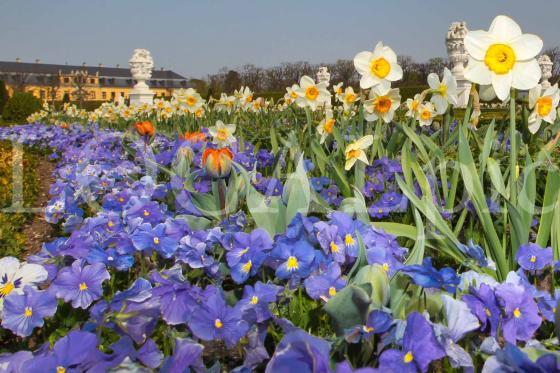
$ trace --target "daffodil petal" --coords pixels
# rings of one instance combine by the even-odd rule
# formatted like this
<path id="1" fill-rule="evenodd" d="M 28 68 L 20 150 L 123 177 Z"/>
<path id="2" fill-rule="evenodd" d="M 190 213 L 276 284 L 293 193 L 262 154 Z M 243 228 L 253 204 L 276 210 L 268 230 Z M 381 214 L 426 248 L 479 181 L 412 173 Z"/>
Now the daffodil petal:
<path id="1" fill-rule="evenodd" d="M 489 33 L 496 37 L 499 41 L 503 42 L 507 42 L 523 34 L 520 27 L 512 18 L 502 15 L 498 15 L 493 21 L 489 29 Z"/>
<path id="2" fill-rule="evenodd" d="M 513 76 L 512 86 L 517 89 L 526 90 L 533 88 L 537 85 L 541 77 L 542 72 L 538 63 L 536 59 L 531 60 L 527 61 L 520 62 L 522 61 L 517 61 L 512 70 Z"/>
<path id="3" fill-rule="evenodd" d="M 512 85 L 512 76 L 511 72 L 506 74 L 492 74 L 492 85 L 495 91 L 498 98 L 503 101 L 507 99 L 509 96 Z"/>
<path id="4" fill-rule="evenodd" d="M 531 34 L 522 34 L 509 42 L 509 45 L 514 49 L 517 60 L 527 60 L 533 58 L 539 54 L 543 47 L 543 42 L 541 38 L 535 35 Z"/>
<path id="5" fill-rule="evenodd" d="M 471 31 L 466 34 L 464 41 L 465 48 L 468 53 L 471 57 L 480 61 L 484 60 L 488 47 L 492 44 L 496 42 L 494 37 L 486 31 L 480 30 L 475 31 Z"/>

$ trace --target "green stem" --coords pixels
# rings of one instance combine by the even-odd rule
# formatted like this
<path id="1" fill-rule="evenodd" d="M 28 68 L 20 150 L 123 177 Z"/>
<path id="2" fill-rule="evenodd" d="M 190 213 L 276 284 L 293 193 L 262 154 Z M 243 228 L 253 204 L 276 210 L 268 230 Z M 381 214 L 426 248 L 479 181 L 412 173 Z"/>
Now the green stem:
<path id="1" fill-rule="evenodd" d="M 517 204 L 517 177 L 516 173 L 517 163 L 517 154 L 516 131 L 516 105 L 515 101 L 516 91 L 512 88 L 510 95 L 510 124 L 509 129 L 510 151 L 510 196 L 511 202 L 515 207 Z"/>

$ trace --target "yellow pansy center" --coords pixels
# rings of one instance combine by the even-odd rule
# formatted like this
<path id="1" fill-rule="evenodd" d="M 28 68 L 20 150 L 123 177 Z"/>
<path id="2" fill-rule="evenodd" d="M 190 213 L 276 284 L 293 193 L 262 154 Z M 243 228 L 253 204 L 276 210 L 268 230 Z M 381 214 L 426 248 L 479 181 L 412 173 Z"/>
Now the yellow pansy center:
<path id="1" fill-rule="evenodd" d="M 197 100 L 196 98 L 192 96 L 188 96 L 186 99 L 186 102 L 188 106 L 194 106 L 196 104 Z"/>
<path id="2" fill-rule="evenodd" d="M 488 308 L 484 308 L 486 309 L 484 310 L 486 315 L 489 317 L 491 316 L 491 312 Z"/>
<path id="3" fill-rule="evenodd" d="M 247 273 L 251 270 L 252 266 L 252 261 L 250 260 L 241 266 L 243 267 L 241 268 L 243 272 Z"/>
<path id="4" fill-rule="evenodd" d="M 362 329 L 363 329 L 364 332 L 369 333 L 373 332 L 374 330 L 374 328 L 366 325 L 364 325 Z"/>
<path id="5" fill-rule="evenodd" d="M 14 290 L 15 286 L 12 282 L 7 282 L 7 283 L 0 287 L 0 297 L 4 297 L 8 295 Z"/>
<path id="6" fill-rule="evenodd" d="M 84 291 L 88 289 L 88 287 L 86 283 L 84 282 L 83 282 L 79 284 L 79 289 L 80 291 Z"/>
<path id="7" fill-rule="evenodd" d="M 346 234 L 345 237 L 345 245 L 348 246 L 352 246 L 356 243 L 355 242 L 351 234 Z"/>
<path id="8" fill-rule="evenodd" d="M 259 299 L 257 296 L 252 296 L 251 301 L 250 300 L 251 304 L 256 305 L 258 303 Z"/>
<path id="9" fill-rule="evenodd" d="M 337 292 L 335 288 L 331 286 L 328 290 L 328 293 L 330 297 L 331 297 L 335 296 Z"/>
<path id="10" fill-rule="evenodd" d="M 382 267 L 385 272 L 388 272 L 389 271 L 389 267 L 388 263 L 384 263 L 383 262 Z"/>
<path id="11" fill-rule="evenodd" d="M 316 100 L 319 94 L 319 90 L 314 86 L 311 86 L 306 89 L 305 94 L 307 98 L 308 99 L 313 101 Z"/>
<path id="12" fill-rule="evenodd" d="M 390 72 L 391 68 L 390 64 L 385 58 L 381 57 L 377 59 L 376 59 L 371 62 L 370 69 L 371 73 L 381 79 L 384 79 Z"/>
<path id="13" fill-rule="evenodd" d="M 25 317 L 31 317 L 33 313 L 32 308 L 30 307 L 25 307 L 24 314 Z"/>
<path id="14" fill-rule="evenodd" d="M 228 131 L 225 129 L 218 129 L 217 131 L 216 138 L 221 141 L 225 141 L 227 139 L 228 135 Z"/>
<path id="15" fill-rule="evenodd" d="M 377 97 L 374 101 L 374 110 L 380 113 L 388 113 L 391 108 L 392 103 L 390 98 L 386 96 L 379 96 L 381 97 Z"/>
<path id="16" fill-rule="evenodd" d="M 537 109 L 537 112 L 540 117 L 544 117 L 548 115 L 552 110 L 553 106 L 552 97 L 548 96 L 544 96 L 546 97 L 540 97 L 537 101 L 536 105 Z"/>
<path id="17" fill-rule="evenodd" d="M 218 327 L 218 329 L 223 327 L 223 324 L 220 319 L 216 319 L 214 324 L 217 329 Z"/>
<path id="18" fill-rule="evenodd" d="M 61 366 L 57 366 L 56 371 L 58 373 L 66 373 L 66 368 L 65 368 Z"/>
<path id="19" fill-rule="evenodd" d="M 108 221 L 107 225 L 109 226 L 107 227 L 113 227 L 114 225 L 115 224 L 111 221 Z"/>
<path id="20" fill-rule="evenodd" d="M 521 317 L 521 310 L 520 312 L 519 308 L 515 308 L 513 312 L 514 317 L 519 318 Z"/>
<path id="21" fill-rule="evenodd" d="M 413 361 L 414 357 L 411 351 L 410 351 L 406 353 L 403 359 L 404 363 L 408 363 L 407 364 Z"/>
<path id="22" fill-rule="evenodd" d="M 330 246 L 331 252 L 336 253 L 338 253 L 340 250 L 338 246 L 334 241 L 331 241 Z"/>
<path id="23" fill-rule="evenodd" d="M 297 258 L 294 256 L 290 256 L 287 261 L 287 269 L 291 271 L 296 270 L 299 268 L 299 264 Z"/>
<path id="24" fill-rule="evenodd" d="M 324 125 L 323 127 L 326 133 L 331 134 L 333 131 L 334 123 L 335 125 L 335 120 L 331 118 L 332 119 L 327 120 Z"/>
<path id="25" fill-rule="evenodd" d="M 143 213 L 144 216 L 149 216 L 150 214 L 150 212 L 146 210 L 144 210 Z"/>
<path id="26" fill-rule="evenodd" d="M 160 243 L 158 242 L 160 242 L 158 237 L 154 237 L 153 240 L 154 244 L 156 244 L 156 245 Z"/>
<path id="27" fill-rule="evenodd" d="M 530 262 L 533 263 L 537 262 L 536 261 L 536 256 L 532 255 L 530 258 Z"/>
<path id="28" fill-rule="evenodd" d="M 508 45 L 499 43 L 490 45 L 486 52 L 484 62 L 489 69 L 495 73 L 500 75 L 505 74 L 511 71 L 516 61 L 516 56 L 514 50 Z"/>

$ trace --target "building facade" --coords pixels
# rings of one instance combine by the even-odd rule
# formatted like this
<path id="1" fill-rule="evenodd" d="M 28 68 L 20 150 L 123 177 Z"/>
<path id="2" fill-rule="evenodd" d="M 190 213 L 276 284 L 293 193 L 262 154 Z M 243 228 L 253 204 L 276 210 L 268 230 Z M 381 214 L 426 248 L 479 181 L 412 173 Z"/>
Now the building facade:
<path id="1" fill-rule="evenodd" d="M 97 66 L 88 66 L 84 64 L 80 66 L 48 64 L 44 64 L 39 61 L 35 63 L 25 63 L 18 60 L 14 62 L 0 61 L 0 80 L 3 80 L 10 95 L 17 91 L 29 92 L 44 101 L 61 101 L 66 94 L 71 101 L 80 98 L 87 101 L 113 101 L 120 97 L 127 99 L 130 91 L 135 83 L 129 69 L 117 67 L 105 67 L 101 64 Z M 186 78 L 170 70 L 159 69 L 152 72 L 152 78 L 146 82 L 154 92 L 156 97 L 167 97 L 172 95 L 174 90 L 182 88 L 187 88 L 188 82 Z"/>

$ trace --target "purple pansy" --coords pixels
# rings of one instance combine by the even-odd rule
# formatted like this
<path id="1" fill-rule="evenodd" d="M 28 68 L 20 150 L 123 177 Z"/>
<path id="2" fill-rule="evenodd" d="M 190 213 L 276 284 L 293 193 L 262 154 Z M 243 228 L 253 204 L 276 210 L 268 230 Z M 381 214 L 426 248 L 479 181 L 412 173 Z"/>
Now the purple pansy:
<path id="1" fill-rule="evenodd" d="M 2 326 L 10 330 L 19 336 L 24 337 L 29 336 L 35 327 L 41 327 L 44 323 L 44 318 L 53 316 L 56 312 L 57 306 L 56 298 L 50 292 L 36 290 L 29 286 L 25 286 L 23 290 L 23 294 L 14 293 L 5 298 L 2 319 Z"/>
<path id="2" fill-rule="evenodd" d="M 346 281 L 340 277 L 341 275 L 341 271 L 340 267 L 336 262 L 332 262 L 323 273 L 313 275 L 305 279 L 304 283 L 307 294 L 313 299 L 321 299 L 326 302 L 332 297 L 341 289 L 346 285 Z"/>
<path id="3" fill-rule="evenodd" d="M 104 265 L 100 263 L 96 263 L 89 265 L 84 265 L 82 260 L 75 260 L 70 267 L 66 267 L 60 270 L 50 289 L 55 293 L 58 298 L 63 298 L 66 302 L 71 301 L 74 308 L 80 307 L 85 309 L 90 306 L 93 301 L 98 299 L 103 295 L 102 283 L 111 278 Z"/>
<path id="4" fill-rule="evenodd" d="M 506 341 L 515 344 L 517 340 L 526 341 L 533 337 L 534 334 L 543 321 L 539 314 L 538 307 L 533 298 L 522 286 L 509 283 L 500 284 L 496 289 L 496 294 L 504 308 L 505 316 L 502 325 L 503 336 Z"/>
<path id="5" fill-rule="evenodd" d="M 539 271 L 547 266 L 551 265 L 553 261 L 553 257 L 552 248 L 548 247 L 546 248 L 542 248 L 538 245 L 534 243 L 526 243 L 528 244 L 521 245 L 518 250 L 516 255 L 516 259 L 520 266 L 525 270 L 533 272 Z"/>
<path id="6" fill-rule="evenodd" d="M 280 263 L 276 269 L 276 276 L 281 279 L 296 278 L 306 278 L 312 269 L 312 265 L 315 258 L 315 250 L 306 240 L 301 240 L 294 242 L 287 240 L 285 241 L 278 241 L 271 253 L 271 258 L 276 260 Z"/>

